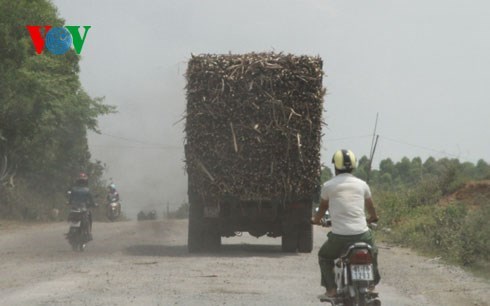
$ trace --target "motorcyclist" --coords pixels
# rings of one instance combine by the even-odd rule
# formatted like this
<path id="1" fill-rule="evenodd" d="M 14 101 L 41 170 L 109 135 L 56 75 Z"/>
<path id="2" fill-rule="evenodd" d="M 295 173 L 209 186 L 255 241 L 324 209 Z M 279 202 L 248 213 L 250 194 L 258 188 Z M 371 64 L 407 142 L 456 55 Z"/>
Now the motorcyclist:
<path id="1" fill-rule="evenodd" d="M 113 183 L 111 183 L 108 187 L 108 189 L 107 200 L 109 204 L 114 200 L 117 202 L 119 202 L 119 195 L 116 189 L 116 185 Z"/>
<path id="2" fill-rule="evenodd" d="M 109 213 L 111 208 L 110 207 L 111 203 L 115 202 L 117 203 L 116 210 L 117 208 L 117 212 L 119 215 L 121 210 L 120 203 L 120 199 L 119 194 L 116 189 L 116 185 L 113 183 L 111 183 L 108 187 L 108 193 L 106 198 L 108 207 L 106 207 L 110 210 L 108 210 Z"/>
<path id="3" fill-rule="evenodd" d="M 81 172 L 77 178 L 74 185 L 71 189 L 69 199 L 69 205 L 78 207 L 84 205 L 88 208 L 97 206 L 93 199 L 92 195 L 88 186 L 88 178 L 87 173 Z M 93 239 L 92 234 L 92 217 L 91 213 L 89 209 L 87 209 L 89 224 L 88 229 L 89 235 L 88 239 L 91 240 Z"/>
<path id="4" fill-rule="evenodd" d="M 318 253 L 319 263 L 321 274 L 321 285 L 326 288 L 326 297 L 335 297 L 337 293 L 334 270 L 334 260 L 338 258 L 348 245 L 357 242 L 364 242 L 369 244 L 373 247 L 374 253 L 373 260 L 374 284 L 379 283 L 380 277 L 377 265 L 377 255 L 378 251 L 374 244 L 374 239 L 370 230 L 367 224 L 378 220 L 371 195 L 370 189 L 366 182 L 353 176 L 352 172 L 356 166 L 356 157 L 351 150 L 339 150 L 333 155 L 332 162 L 335 167 L 335 176 L 323 185 L 321 193 L 321 200 L 319 208 L 310 221 L 314 224 L 320 224 L 321 219 L 327 210 L 329 211 L 332 223 L 332 230 L 327 234 L 328 239 L 322 246 Z M 369 219 L 366 219 L 365 208 L 369 214 Z M 374 286 L 369 289 L 374 290 Z"/>

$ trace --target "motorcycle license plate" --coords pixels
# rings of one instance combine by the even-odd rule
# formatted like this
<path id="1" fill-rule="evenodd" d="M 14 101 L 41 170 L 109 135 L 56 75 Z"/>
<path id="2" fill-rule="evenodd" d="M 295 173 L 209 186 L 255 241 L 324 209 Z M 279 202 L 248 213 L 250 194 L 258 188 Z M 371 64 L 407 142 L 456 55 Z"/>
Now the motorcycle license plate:
<path id="1" fill-rule="evenodd" d="M 373 269 L 372 265 L 351 265 L 351 276 L 352 280 L 370 281 L 374 280 L 373 273 Z"/>
<path id="2" fill-rule="evenodd" d="M 77 221 L 79 222 L 71 222 L 70 227 L 80 227 L 81 223 L 81 221 Z"/>

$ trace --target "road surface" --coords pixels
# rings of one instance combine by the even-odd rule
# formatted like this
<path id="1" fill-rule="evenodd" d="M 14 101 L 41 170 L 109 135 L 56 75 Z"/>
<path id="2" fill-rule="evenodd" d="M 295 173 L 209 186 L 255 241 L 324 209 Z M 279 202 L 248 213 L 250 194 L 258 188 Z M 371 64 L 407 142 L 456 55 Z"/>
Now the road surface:
<path id="1" fill-rule="evenodd" d="M 186 249 L 187 229 L 187 220 L 158 220 L 140 222 L 134 221 L 107 223 L 94 223 L 94 241 L 90 242 L 83 253 L 74 253 L 62 234 L 68 229 L 65 222 L 46 224 L 22 225 L 0 222 L 0 305 L 211 305 L 321 305 L 316 296 L 323 292 L 320 282 L 316 253 L 324 240 L 327 229 L 315 227 L 314 251 L 310 254 L 286 254 L 281 252 L 280 238 L 255 238 L 245 234 L 241 237 L 223 239 L 223 246 L 219 254 L 189 254 Z M 418 256 L 410 250 L 380 243 L 380 268 L 382 280 L 378 288 L 383 305 L 456 305 L 490 305 L 490 284 L 474 277 L 457 268 L 447 266 L 439 260 Z"/>

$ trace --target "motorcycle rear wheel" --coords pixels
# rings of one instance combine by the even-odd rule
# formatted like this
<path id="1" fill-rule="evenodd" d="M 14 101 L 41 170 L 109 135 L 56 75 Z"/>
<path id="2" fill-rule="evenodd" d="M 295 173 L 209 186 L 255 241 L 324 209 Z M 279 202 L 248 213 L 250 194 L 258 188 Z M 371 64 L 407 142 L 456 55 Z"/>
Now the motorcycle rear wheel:
<path id="1" fill-rule="evenodd" d="M 366 294 L 364 293 L 358 292 L 360 291 L 356 290 L 356 294 L 354 304 L 356 306 L 368 306 L 368 304 L 366 302 Z"/>

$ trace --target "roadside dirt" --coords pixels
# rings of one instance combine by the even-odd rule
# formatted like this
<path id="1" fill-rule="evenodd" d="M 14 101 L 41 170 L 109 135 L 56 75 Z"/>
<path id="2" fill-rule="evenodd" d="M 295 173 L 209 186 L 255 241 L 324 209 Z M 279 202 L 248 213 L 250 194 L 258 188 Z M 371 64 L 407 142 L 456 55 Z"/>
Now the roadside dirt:
<path id="1" fill-rule="evenodd" d="M 441 199 L 440 204 L 442 205 L 446 205 L 449 203 L 457 201 L 464 203 L 471 209 L 476 209 L 480 208 L 482 204 L 487 203 L 490 198 L 490 180 L 483 180 L 479 181 L 470 181 L 453 193 L 445 198 Z"/>
<path id="2" fill-rule="evenodd" d="M 139 222 L 94 223 L 94 239 L 83 253 L 74 253 L 62 235 L 67 231 L 67 224 L 62 223 L 21 226 L 0 226 L 0 305 L 320 305 L 317 295 L 323 292 L 320 282 L 316 253 L 325 239 L 326 229 L 315 227 L 315 250 L 310 254 L 285 254 L 280 251 L 280 239 L 251 237 L 245 234 L 241 237 L 223 239 L 224 244 L 219 254 L 188 254 L 186 248 L 187 220 L 160 220 Z M 490 284 L 474 277 L 457 268 L 448 266 L 438 260 L 418 256 L 410 250 L 379 243 L 382 281 L 378 288 L 383 305 L 490 305 Z"/>

